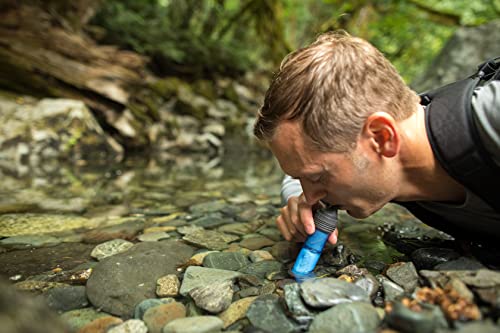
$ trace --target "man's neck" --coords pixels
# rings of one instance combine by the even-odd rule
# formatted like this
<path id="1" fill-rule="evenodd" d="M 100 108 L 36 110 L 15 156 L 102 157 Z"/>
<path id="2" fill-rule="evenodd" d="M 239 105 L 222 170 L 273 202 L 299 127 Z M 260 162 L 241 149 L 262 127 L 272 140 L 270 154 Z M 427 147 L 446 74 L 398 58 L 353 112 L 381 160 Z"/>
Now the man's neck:
<path id="1" fill-rule="evenodd" d="M 436 159 L 428 139 L 425 124 L 425 111 L 419 104 L 418 109 L 410 118 L 400 122 L 403 140 L 401 152 L 402 176 L 403 180 L 398 195 L 394 200 L 405 201 L 438 201 L 460 203 L 465 200 L 465 191 L 464 187 L 449 176 Z"/>

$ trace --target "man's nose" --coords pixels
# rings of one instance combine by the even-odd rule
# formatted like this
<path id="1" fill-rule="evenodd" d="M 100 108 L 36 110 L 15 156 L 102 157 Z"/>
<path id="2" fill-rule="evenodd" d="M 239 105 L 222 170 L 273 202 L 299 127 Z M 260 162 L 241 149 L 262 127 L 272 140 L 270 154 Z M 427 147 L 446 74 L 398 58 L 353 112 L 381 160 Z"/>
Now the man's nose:
<path id="1" fill-rule="evenodd" d="M 323 187 L 323 185 L 318 183 L 314 183 L 310 181 L 301 179 L 300 181 L 305 199 L 308 204 L 311 205 L 315 204 L 326 196 L 327 192 Z"/>

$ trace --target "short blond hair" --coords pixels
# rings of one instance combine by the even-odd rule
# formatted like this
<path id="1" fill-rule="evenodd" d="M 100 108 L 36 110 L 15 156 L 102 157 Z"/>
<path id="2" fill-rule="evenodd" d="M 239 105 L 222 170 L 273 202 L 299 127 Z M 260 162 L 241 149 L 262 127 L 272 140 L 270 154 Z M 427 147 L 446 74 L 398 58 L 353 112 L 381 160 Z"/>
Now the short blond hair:
<path id="1" fill-rule="evenodd" d="M 314 147 L 321 151 L 348 152 L 355 148 L 357 138 L 367 117 L 377 111 L 385 111 L 398 120 L 406 119 L 415 111 L 420 99 L 418 95 L 407 86 L 392 64 L 372 45 L 363 39 L 351 36 L 344 32 L 331 32 L 319 36 L 311 45 L 291 53 L 284 59 L 265 96 L 264 104 L 260 109 L 254 127 L 254 133 L 257 138 L 264 141 L 271 141 L 279 122 L 286 120 L 299 120 L 304 131 Z"/>

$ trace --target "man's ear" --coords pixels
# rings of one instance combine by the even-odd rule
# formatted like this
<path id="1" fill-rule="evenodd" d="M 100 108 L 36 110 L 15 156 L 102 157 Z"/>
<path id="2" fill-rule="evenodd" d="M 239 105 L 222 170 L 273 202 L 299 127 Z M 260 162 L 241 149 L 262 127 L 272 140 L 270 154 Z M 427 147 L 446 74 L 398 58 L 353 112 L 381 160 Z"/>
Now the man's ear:
<path id="1" fill-rule="evenodd" d="M 387 113 L 383 112 L 377 112 L 370 115 L 366 120 L 363 129 L 363 137 L 369 139 L 370 148 L 373 148 L 376 153 L 385 157 L 394 157 L 399 151 L 401 142 L 395 119 Z"/>

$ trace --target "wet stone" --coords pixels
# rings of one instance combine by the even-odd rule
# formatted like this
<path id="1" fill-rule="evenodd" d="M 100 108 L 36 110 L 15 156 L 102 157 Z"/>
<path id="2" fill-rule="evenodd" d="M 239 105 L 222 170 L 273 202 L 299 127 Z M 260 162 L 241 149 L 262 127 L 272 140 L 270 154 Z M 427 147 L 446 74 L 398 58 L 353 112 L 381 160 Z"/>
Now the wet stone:
<path id="1" fill-rule="evenodd" d="M 369 295 L 372 300 L 375 297 L 380 286 L 380 284 L 376 278 L 371 274 L 367 274 L 355 281 L 354 284 L 360 287 L 366 291 Z"/>
<path id="2" fill-rule="evenodd" d="M 220 213 L 216 212 L 218 213 L 212 213 L 207 215 L 191 221 L 191 224 L 208 229 L 212 229 L 220 226 L 234 222 L 234 220 L 230 218 L 225 217 Z"/>
<path id="3" fill-rule="evenodd" d="M 231 303 L 233 296 L 233 288 L 232 290 L 233 282 L 230 280 L 224 280 L 226 281 L 215 282 L 209 285 L 202 287 L 198 287 L 191 290 L 189 294 L 195 302 L 197 306 L 209 312 L 214 314 L 219 313 L 227 309 Z"/>
<path id="4" fill-rule="evenodd" d="M 194 316 L 192 317 L 182 318 L 174 320 L 163 327 L 162 333 L 219 333 L 223 326 L 223 321 L 217 317 L 213 316 Z"/>
<path id="5" fill-rule="evenodd" d="M 246 287 L 248 288 L 244 288 L 238 292 L 238 295 L 242 298 L 248 297 L 251 296 L 256 296 L 260 295 L 260 288 L 258 287 Z"/>
<path id="6" fill-rule="evenodd" d="M 61 240 L 53 236 L 47 235 L 22 235 L 18 236 L 14 236 L 0 240 L 0 245 L 6 248 L 23 249 L 30 247 L 36 247 L 53 246 L 61 243 Z"/>
<path id="7" fill-rule="evenodd" d="M 309 324 L 312 320 L 316 314 L 312 311 L 307 308 L 302 299 L 300 295 L 300 289 L 299 284 L 295 283 L 291 283 L 284 286 L 284 296 L 287 307 L 296 321 L 301 324 Z"/>
<path id="8" fill-rule="evenodd" d="M 136 305 L 144 299 L 156 297 L 156 281 L 163 276 L 176 273 L 178 265 L 188 260 L 193 253 L 193 248 L 180 242 L 167 240 L 160 242 L 150 242 L 138 243 L 126 252 L 112 256 L 100 262 L 95 267 L 86 285 L 88 298 L 93 305 L 105 311 L 118 316 L 127 318 L 132 316 Z"/>
<path id="9" fill-rule="evenodd" d="M 176 301 L 172 298 L 166 298 L 162 299 L 153 298 L 149 299 L 145 299 L 135 306 L 134 314 L 133 318 L 136 319 L 141 319 L 142 321 L 145 312 L 150 308 L 164 304 L 166 304 Z"/>
<path id="10" fill-rule="evenodd" d="M 236 271 L 250 264 L 250 262 L 246 255 L 236 252 L 215 252 L 207 255 L 203 260 L 203 265 L 204 267 Z"/>
<path id="11" fill-rule="evenodd" d="M 290 333 L 298 330 L 298 326 L 287 317 L 277 295 L 265 295 L 257 298 L 250 306 L 247 312 L 247 317 L 252 325 L 266 332 L 271 332 Z"/>
<path id="12" fill-rule="evenodd" d="M 110 316 L 106 316 L 108 317 L 104 317 L 96 319 L 82 327 L 78 332 L 79 333 L 105 333 L 111 328 L 115 326 L 119 325 L 123 323 L 123 320 L 119 318 Z"/>
<path id="13" fill-rule="evenodd" d="M 231 235 L 209 230 L 198 230 L 187 234 L 182 238 L 189 243 L 202 248 L 206 248 L 210 250 L 222 250 L 227 248 L 229 243 L 239 239 L 239 236 Z"/>
<path id="14" fill-rule="evenodd" d="M 402 287 L 407 292 L 412 292 L 418 285 L 418 274 L 413 263 L 411 262 L 401 262 L 390 265 L 386 271 L 386 275 L 393 281 Z"/>
<path id="15" fill-rule="evenodd" d="M 212 253 L 219 253 L 219 251 L 209 251 L 205 250 L 202 252 L 197 253 L 190 258 L 185 265 L 186 266 L 201 266 L 203 263 L 204 258 L 209 254 Z"/>
<path id="16" fill-rule="evenodd" d="M 133 333 L 131 332 L 138 333 L 148 333 L 148 329 L 146 325 L 143 321 L 136 319 L 130 319 L 119 325 L 112 328 L 108 331 L 105 333 Z"/>
<path id="17" fill-rule="evenodd" d="M 425 269 L 433 269 L 436 265 L 444 263 L 450 261 L 454 260 L 460 257 L 460 254 L 453 250 L 448 248 L 422 248 L 414 251 L 411 255 L 412 262 L 413 262 L 418 270 Z"/>
<path id="18" fill-rule="evenodd" d="M 180 295 L 186 296 L 191 290 L 195 288 L 208 286 L 214 283 L 229 280 L 235 279 L 237 277 L 242 275 L 241 273 L 232 271 L 209 268 L 195 266 L 191 266 L 187 268 L 184 274 L 180 290 Z"/>
<path id="19" fill-rule="evenodd" d="M 477 270 L 487 268 L 478 261 L 474 259 L 466 257 L 460 257 L 457 259 L 453 260 L 436 265 L 433 269 L 441 271 L 456 270 Z"/>
<path id="20" fill-rule="evenodd" d="M 179 318 L 184 318 L 186 315 L 186 310 L 184 305 L 176 301 L 166 304 L 159 305 L 148 309 L 144 314 L 143 319 L 148 329 L 148 333 L 161 333 L 162 328 L 167 324 L 172 321 Z"/>
<path id="21" fill-rule="evenodd" d="M 252 232 L 252 230 L 251 226 L 247 223 L 230 223 L 232 224 L 227 224 L 222 226 L 217 229 L 218 231 L 236 235 L 241 236 L 246 235 Z"/>
<path id="22" fill-rule="evenodd" d="M 267 274 L 274 272 L 280 271 L 283 269 L 283 265 L 280 262 L 272 260 L 266 260 L 268 261 L 263 261 L 252 263 L 241 269 L 238 271 L 244 274 L 249 274 L 254 275 L 261 278 L 265 278 Z"/>
<path id="23" fill-rule="evenodd" d="M 167 233 L 163 231 L 159 231 L 155 232 L 150 232 L 142 234 L 137 237 L 138 240 L 142 242 L 154 242 L 169 238 L 170 238 L 170 235 Z"/>
<path id="24" fill-rule="evenodd" d="M 63 312 L 78 309 L 85 308 L 89 303 L 86 296 L 85 287 L 83 286 L 66 286 L 62 287 L 58 287 L 52 288 L 43 294 L 43 298 L 45 299 L 46 303 L 50 308 L 54 310 Z"/>
<path id="25" fill-rule="evenodd" d="M 269 228 L 269 227 L 258 231 L 258 233 L 276 242 L 283 241 L 283 237 L 277 228 L 275 227 Z"/>
<path id="26" fill-rule="evenodd" d="M 300 250 L 300 246 L 296 243 L 286 241 L 282 241 L 273 245 L 271 251 L 270 251 L 274 258 L 279 261 L 285 263 L 290 262 L 295 260 Z"/>
<path id="27" fill-rule="evenodd" d="M 302 296 L 305 302 L 310 306 L 317 308 L 321 308 L 330 307 L 341 303 L 357 301 L 370 302 L 370 299 L 366 291 L 356 285 L 340 280 L 332 278 L 325 278 L 321 279 L 313 279 L 303 282 L 300 286 Z"/>
<path id="28" fill-rule="evenodd" d="M 249 255 L 249 259 L 253 262 L 257 262 L 267 260 L 274 260 L 274 257 L 272 256 L 270 252 L 262 250 L 255 250 L 257 251 L 252 251 Z"/>
<path id="29" fill-rule="evenodd" d="M 59 214 L 30 214 L 6 214 L 0 215 L 0 237 L 4 237 L 24 235 L 35 235 L 52 233 L 75 229 L 95 226 L 92 222 L 92 220 L 82 217 Z"/>
<path id="30" fill-rule="evenodd" d="M 490 322 L 486 322 L 482 321 L 484 322 L 475 322 L 467 323 L 460 325 L 458 329 L 451 332 L 456 333 L 479 333 L 477 332 L 484 333 L 500 333 L 500 328 L 498 324 L 496 325 Z"/>
<path id="31" fill-rule="evenodd" d="M 384 276 L 379 275 L 377 277 L 382 286 L 384 291 L 385 299 L 388 301 L 393 301 L 397 299 L 402 295 L 405 293 L 404 289 L 400 286 L 387 278 Z"/>
<path id="32" fill-rule="evenodd" d="M 336 333 L 347 333 L 370 332 L 375 332 L 380 323 L 380 318 L 375 308 L 370 304 L 362 302 L 354 302 L 350 303 L 345 303 L 337 305 L 321 313 L 315 317 L 308 331 L 311 333 L 331 332 L 333 327 Z"/>
<path id="33" fill-rule="evenodd" d="M 131 248 L 134 244 L 131 242 L 121 239 L 114 239 L 98 245 L 91 251 L 91 256 L 99 261 L 103 259 L 126 251 Z"/>
<path id="34" fill-rule="evenodd" d="M 66 312 L 61 315 L 61 319 L 66 323 L 69 328 L 71 332 L 76 332 L 83 327 L 96 319 L 106 317 L 110 317 L 110 315 L 102 312 L 99 312 L 93 308 L 85 308 L 83 309 L 73 310 Z"/>
<path id="35" fill-rule="evenodd" d="M 227 206 L 227 203 L 223 200 L 216 200 L 214 201 L 206 202 L 193 205 L 188 209 L 193 213 L 204 214 L 211 213 L 219 211 L 223 209 Z"/>
<path id="36" fill-rule="evenodd" d="M 385 320 L 389 326 L 403 332 L 422 333 L 433 332 L 437 329 L 448 328 L 447 322 L 442 312 L 439 307 L 428 304 L 422 304 L 423 309 L 419 312 L 412 311 L 399 302 L 396 302 L 393 306 L 392 311 L 386 315 Z"/>
<path id="37" fill-rule="evenodd" d="M 138 233 L 144 229 L 144 219 L 136 219 L 120 224 L 96 229 L 86 232 L 83 239 L 85 243 L 101 243 L 110 240 L 117 239 L 132 240 Z"/>
<path id="38" fill-rule="evenodd" d="M 244 247 L 251 250 L 258 250 L 267 246 L 271 246 L 275 244 L 276 243 L 272 240 L 266 237 L 262 236 L 255 236 L 257 237 L 252 237 L 244 239 L 240 242 L 240 246 Z"/>
<path id="39" fill-rule="evenodd" d="M 380 273 L 384 270 L 386 265 L 383 261 L 373 260 L 366 260 L 364 263 L 364 267 L 368 269 L 371 272 L 375 274 L 379 274 Z"/>
<path id="40" fill-rule="evenodd" d="M 245 317 L 248 309 L 253 302 L 257 297 L 247 297 L 239 300 L 231 304 L 224 312 L 220 313 L 218 317 L 222 320 L 224 324 L 223 327 L 226 328 L 233 324 L 237 321 Z"/>
<path id="41" fill-rule="evenodd" d="M 157 284 L 156 293 L 159 297 L 174 297 L 178 295 L 180 286 L 180 282 L 178 277 L 174 274 L 169 274 L 157 280 Z"/>

